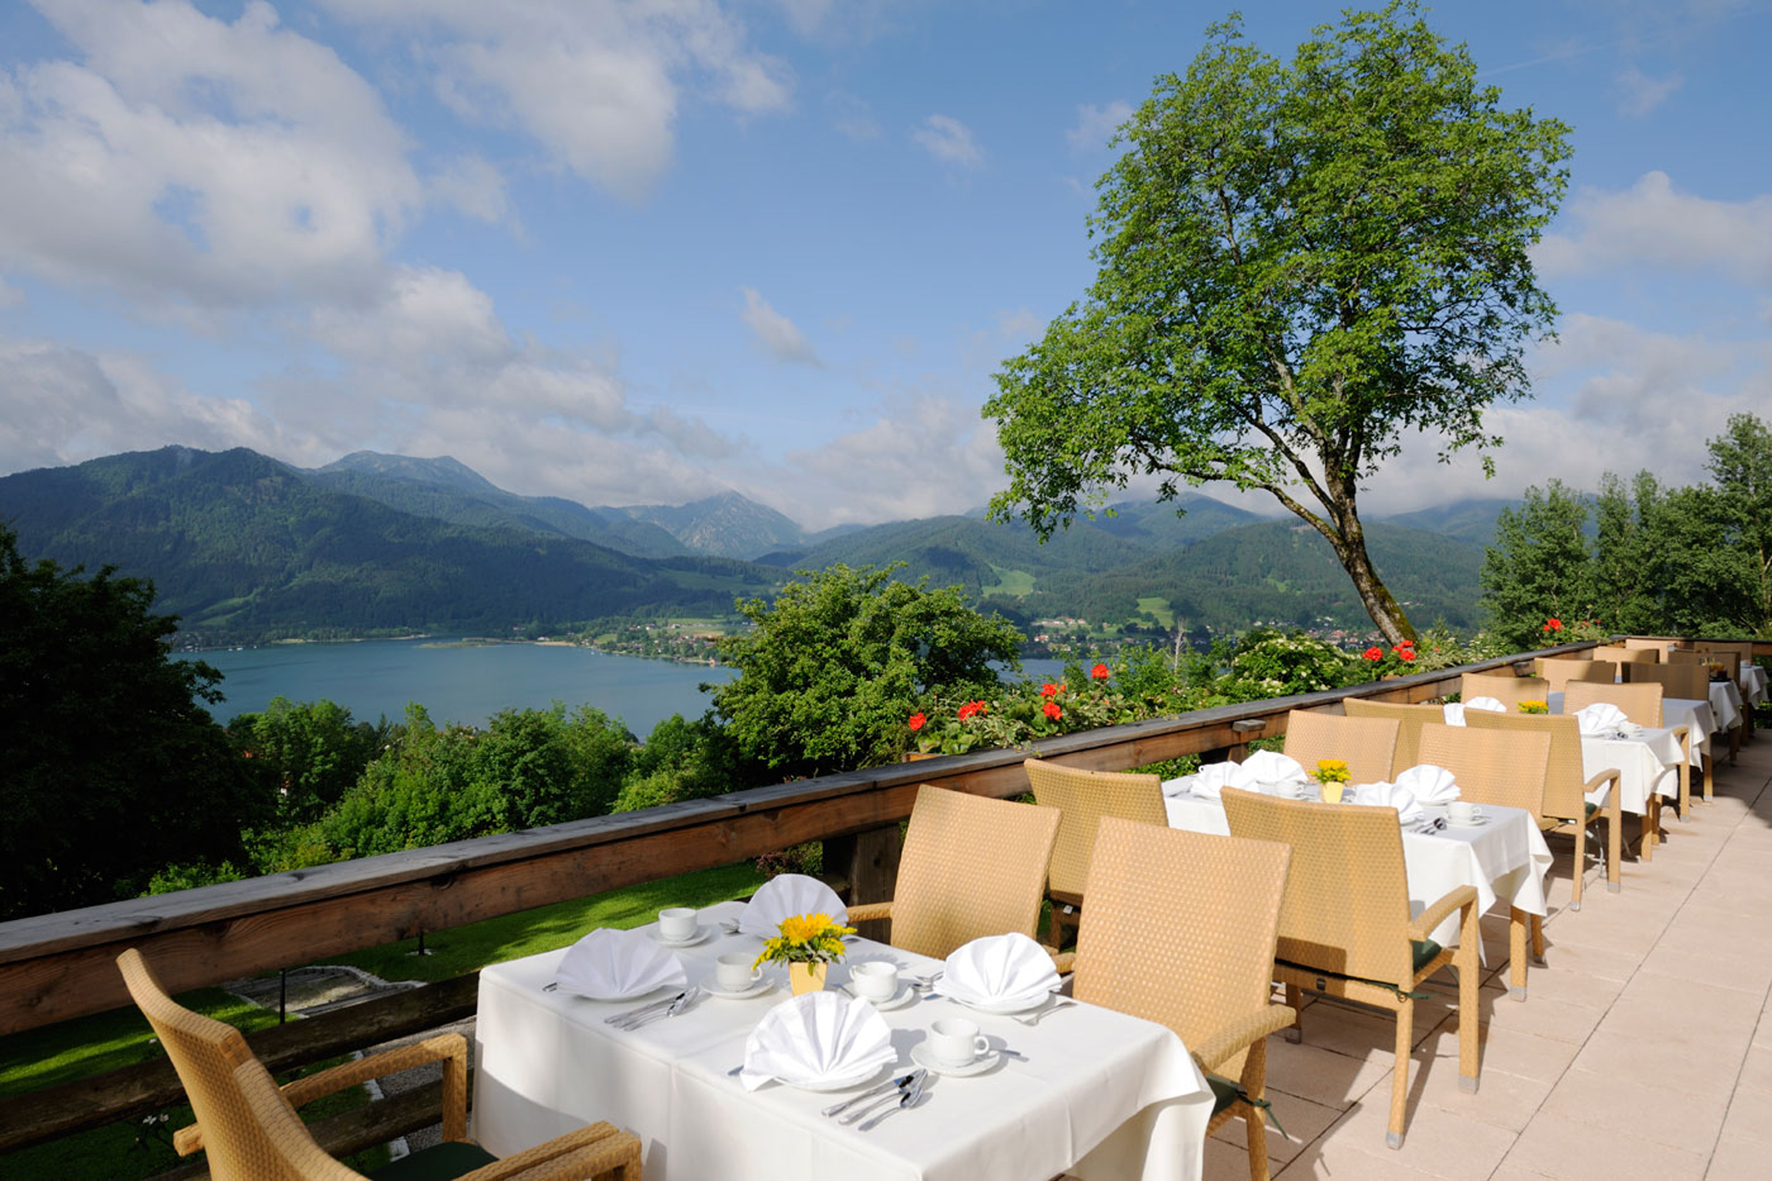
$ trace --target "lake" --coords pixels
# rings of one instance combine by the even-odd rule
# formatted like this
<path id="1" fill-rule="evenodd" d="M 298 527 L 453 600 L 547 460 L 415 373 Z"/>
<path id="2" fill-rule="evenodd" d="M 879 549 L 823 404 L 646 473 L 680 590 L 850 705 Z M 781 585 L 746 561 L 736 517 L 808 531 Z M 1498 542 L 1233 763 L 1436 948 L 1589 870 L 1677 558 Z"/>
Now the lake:
<path id="1" fill-rule="evenodd" d="M 587 704 L 621 720 L 643 739 L 659 721 L 675 713 L 698 718 L 711 704 L 701 684 L 727 682 L 737 674 L 731 667 L 686 664 L 595 652 L 583 647 L 516 643 L 466 645 L 428 639 L 292 645 L 179 654 L 206 661 L 225 675 L 219 686 L 226 699 L 211 710 L 223 722 L 242 712 L 261 712 L 276 695 L 301 703 L 325 698 L 349 709 L 357 721 L 400 720 L 409 702 L 420 702 L 438 724 L 449 721 L 480 725 L 503 708 L 545 708 L 558 699 L 570 709 Z M 1027 675 L 1044 676 L 1060 670 L 1059 661 L 1024 661 Z"/>

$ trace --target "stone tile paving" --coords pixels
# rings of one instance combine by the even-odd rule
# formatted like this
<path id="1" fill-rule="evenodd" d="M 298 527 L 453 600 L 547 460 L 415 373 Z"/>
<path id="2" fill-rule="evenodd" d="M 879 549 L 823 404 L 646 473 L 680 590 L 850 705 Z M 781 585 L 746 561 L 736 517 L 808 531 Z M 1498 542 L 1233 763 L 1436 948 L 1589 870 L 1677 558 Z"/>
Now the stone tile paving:
<path id="1" fill-rule="evenodd" d="M 1480 1093 L 1464 1094 L 1457 1086 L 1456 990 L 1450 972 L 1434 983 L 1435 997 L 1418 1005 L 1406 1141 L 1398 1152 L 1384 1147 L 1393 1056 L 1391 1020 L 1369 1011 L 1327 1000 L 1306 1001 L 1303 1043 L 1269 1042 L 1268 1083 L 1276 1112 L 1294 1139 L 1268 1134 L 1270 1165 L 1278 1181 L 1443 1178 L 1677 1181 L 1772 1179 L 1772 790 L 1772 734 L 1764 734 L 1716 772 L 1716 802 L 1696 805 L 1688 821 L 1663 813 L 1669 836 L 1650 862 L 1626 861 L 1620 894 L 1608 894 L 1602 877 L 1590 868 L 1581 912 L 1569 911 L 1569 842 L 1556 840 L 1545 965 L 1531 967 L 1526 1002 L 1508 1000 L 1505 920 L 1485 919 L 1490 965 L 1478 997 L 1482 1053 Z M 1240 1181 L 1248 1176 L 1240 1123 L 1234 1121 L 1207 1145 L 1205 1177 Z"/>

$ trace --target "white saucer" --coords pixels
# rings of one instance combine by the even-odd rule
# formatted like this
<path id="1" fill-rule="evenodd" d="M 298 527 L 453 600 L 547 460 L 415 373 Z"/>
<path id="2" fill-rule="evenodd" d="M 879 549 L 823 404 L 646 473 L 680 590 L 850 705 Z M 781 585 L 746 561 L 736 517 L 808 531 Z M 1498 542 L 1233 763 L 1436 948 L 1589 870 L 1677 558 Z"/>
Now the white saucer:
<path id="1" fill-rule="evenodd" d="M 653 940 L 662 945 L 673 949 L 690 947 L 701 943 L 710 938 L 714 931 L 715 927 L 699 923 L 695 935 L 685 940 L 668 940 L 655 926 L 649 933 Z"/>
<path id="2" fill-rule="evenodd" d="M 1450 827 L 1459 828 L 1472 828 L 1485 826 L 1490 822 L 1490 818 L 1486 816 L 1480 816 L 1468 821 L 1460 821 L 1447 816 L 1447 822 Z"/>
<path id="3" fill-rule="evenodd" d="M 717 978 L 711 977 L 701 985 L 710 996 L 723 999 L 740 1000 L 753 998 L 764 994 L 775 986 L 775 981 L 766 974 L 762 979 L 745 989 L 734 992 L 725 990 L 719 983 Z"/>
<path id="4" fill-rule="evenodd" d="M 941 996 L 963 1006 L 982 1013 L 997 1015 L 1015 1015 L 1031 1013 L 1049 1004 L 1051 1000 L 1051 993 L 1045 993 L 1032 1002 L 1024 1001 L 977 1003 L 963 999 L 948 992 L 942 991 Z"/>
<path id="5" fill-rule="evenodd" d="M 994 1048 L 980 1055 L 964 1066 L 947 1065 L 937 1060 L 929 1050 L 926 1042 L 919 1042 L 911 1048 L 912 1061 L 933 1073 L 957 1077 L 967 1077 L 983 1073 L 995 1067 L 1001 1060 L 1001 1054 Z"/>
<path id="6" fill-rule="evenodd" d="M 870 1003 L 878 1010 L 889 1011 L 904 1007 L 914 999 L 915 991 L 908 982 L 901 982 L 898 990 L 893 996 L 882 1001 L 876 1001 L 859 993 L 851 984 L 844 986 L 844 991 L 855 998 Z"/>
<path id="7" fill-rule="evenodd" d="M 810 1092 L 833 1092 L 857 1088 L 870 1084 L 895 1068 L 896 1064 L 890 1062 L 866 1069 L 865 1073 L 844 1076 L 815 1083 L 794 1083 L 778 1079 L 783 1085 Z"/>

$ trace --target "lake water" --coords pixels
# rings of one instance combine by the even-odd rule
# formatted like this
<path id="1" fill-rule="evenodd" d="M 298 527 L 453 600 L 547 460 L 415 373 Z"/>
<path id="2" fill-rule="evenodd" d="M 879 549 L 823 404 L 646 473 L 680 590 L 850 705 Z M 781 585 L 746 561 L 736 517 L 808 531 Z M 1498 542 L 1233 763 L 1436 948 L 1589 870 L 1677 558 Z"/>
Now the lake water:
<path id="1" fill-rule="evenodd" d="M 276 695 L 301 703 L 325 698 L 349 709 L 356 720 L 375 722 L 381 715 L 397 721 L 412 700 L 424 705 L 433 720 L 480 724 L 503 708 L 545 708 L 558 699 L 570 709 L 587 704 L 621 720 L 643 739 L 659 721 L 675 713 L 698 718 L 711 704 L 700 685 L 724 683 L 736 676 L 736 669 L 598 653 L 582 647 L 513 643 L 459 646 L 431 639 L 325 644 L 303 644 L 193 653 L 225 674 L 219 686 L 226 698 L 211 711 L 224 722 L 239 713 L 262 711 Z M 1060 670 L 1058 661 L 1024 661 L 1027 675 L 1044 676 Z"/>

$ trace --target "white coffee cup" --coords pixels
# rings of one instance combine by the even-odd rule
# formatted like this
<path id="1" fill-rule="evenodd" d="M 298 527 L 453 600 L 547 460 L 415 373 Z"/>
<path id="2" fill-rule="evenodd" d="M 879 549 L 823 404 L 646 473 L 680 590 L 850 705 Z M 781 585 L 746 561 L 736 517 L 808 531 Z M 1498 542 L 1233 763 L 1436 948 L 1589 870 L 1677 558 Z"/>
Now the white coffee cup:
<path id="1" fill-rule="evenodd" d="M 1447 804 L 1448 817 L 1453 824 L 1468 825 L 1481 821 L 1483 817 L 1483 810 L 1477 805 L 1467 801 L 1457 800 Z"/>
<path id="2" fill-rule="evenodd" d="M 874 1001 L 889 1001 L 898 991 L 898 966 L 894 963 L 883 961 L 868 961 L 852 965 L 850 973 L 852 985 L 858 996 Z"/>
<path id="3" fill-rule="evenodd" d="M 658 925 L 660 934 L 665 940 L 673 942 L 682 942 L 693 938 L 698 931 L 697 912 L 694 908 L 672 907 L 658 911 Z"/>
<path id="4" fill-rule="evenodd" d="M 723 954 L 716 959 L 715 975 L 720 987 L 728 992 L 739 992 L 749 989 L 761 979 L 763 974 L 761 969 L 753 966 L 754 957 L 747 952 Z"/>
<path id="5" fill-rule="evenodd" d="M 962 1067 L 970 1064 L 980 1055 L 988 1052 L 991 1046 L 974 1022 L 960 1018 L 944 1018 L 933 1023 L 928 1038 L 929 1050 L 937 1062 L 953 1067 Z"/>
<path id="6" fill-rule="evenodd" d="M 1280 798 L 1293 799 L 1300 799 L 1304 797 L 1306 785 L 1298 782 L 1284 782 L 1277 785 L 1277 794 Z"/>

